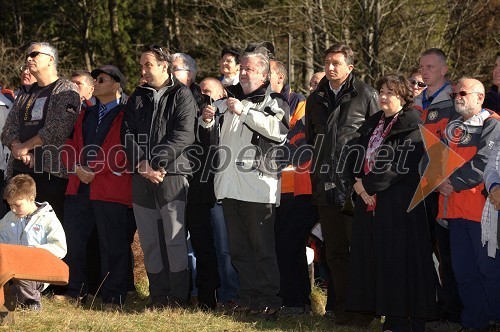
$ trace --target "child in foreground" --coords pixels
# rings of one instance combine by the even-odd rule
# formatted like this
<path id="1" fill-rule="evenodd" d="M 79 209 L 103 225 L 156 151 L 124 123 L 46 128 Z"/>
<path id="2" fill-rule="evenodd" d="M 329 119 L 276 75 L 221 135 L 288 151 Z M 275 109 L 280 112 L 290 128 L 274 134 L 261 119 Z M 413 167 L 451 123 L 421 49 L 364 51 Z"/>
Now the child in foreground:
<path id="1" fill-rule="evenodd" d="M 3 197 L 9 204 L 11 211 L 6 214 L 0 221 L 0 243 L 19 245 L 42 248 L 47 250 L 59 258 L 63 258 L 66 254 L 67 250 L 65 233 L 61 224 L 49 203 L 45 202 L 41 203 L 35 202 L 36 192 L 36 186 L 34 180 L 29 175 L 23 174 L 19 174 L 11 179 L 5 188 Z M 30 310 L 41 310 L 41 291 L 45 288 L 45 284 L 40 282 L 23 280 L 14 280 L 10 288 L 12 296 L 15 296 L 19 305 Z"/>

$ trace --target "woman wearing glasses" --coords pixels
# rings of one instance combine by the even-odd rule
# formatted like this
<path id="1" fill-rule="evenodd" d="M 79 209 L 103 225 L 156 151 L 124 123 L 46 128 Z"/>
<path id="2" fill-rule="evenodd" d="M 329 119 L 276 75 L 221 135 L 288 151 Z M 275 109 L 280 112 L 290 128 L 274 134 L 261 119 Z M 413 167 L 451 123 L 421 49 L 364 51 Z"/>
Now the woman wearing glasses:
<path id="1" fill-rule="evenodd" d="M 402 75 L 390 74 L 381 78 L 377 83 L 381 111 L 371 116 L 359 130 L 361 135 L 356 145 L 350 146 L 349 151 L 354 149 L 360 153 L 348 153 L 358 159 L 350 162 L 355 170 L 355 179 L 354 190 L 357 194 L 352 232 L 349 286 L 347 305 L 348 310 L 363 312 L 372 312 L 378 316 L 386 316 L 383 331 L 425 331 L 425 319 L 433 318 L 435 306 L 436 279 L 432 258 L 432 247 L 423 204 L 419 204 L 408 213 L 410 203 L 419 183 L 418 165 L 424 153 L 424 149 L 418 125 L 422 123 L 417 110 L 412 108 L 413 93 L 407 78 Z"/>
<path id="2" fill-rule="evenodd" d="M 419 70 L 419 68 L 413 68 L 410 74 L 409 79 L 410 85 L 413 92 L 413 96 L 415 97 L 422 93 L 422 92 L 427 86 L 423 81 L 422 76 Z"/>

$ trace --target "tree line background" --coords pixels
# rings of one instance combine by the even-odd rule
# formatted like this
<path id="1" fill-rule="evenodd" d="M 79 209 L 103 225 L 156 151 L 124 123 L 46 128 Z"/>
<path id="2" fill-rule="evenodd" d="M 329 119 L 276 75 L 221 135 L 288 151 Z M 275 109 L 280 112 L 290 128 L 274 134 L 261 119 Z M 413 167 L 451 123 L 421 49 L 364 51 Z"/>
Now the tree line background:
<path id="1" fill-rule="evenodd" d="M 58 48 L 60 61 L 59 75 L 66 76 L 76 69 L 90 70 L 105 64 L 117 65 L 128 79 L 127 92 L 131 93 L 140 78 L 139 49 L 144 43 L 155 43 L 166 47 L 172 52 L 186 52 L 196 59 L 199 66 L 197 81 L 206 76 L 218 76 L 218 63 L 221 49 L 228 44 L 244 48 L 250 42 L 266 40 L 275 44 L 277 59 L 290 64 L 290 82 L 295 89 L 305 91 L 310 76 L 323 68 L 324 49 L 337 42 L 347 42 L 356 53 L 355 74 L 368 83 L 373 83 L 380 75 L 390 72 L 408 73 L 411 68 L 416 66 L 419 54 L 429 47 L 441 47 L 448 56 L 449 73 L 452 80 L 465 75 L 477 78 L 489 85 L 496 52 L 499 50 L 500 42 L 495 16 L 500 10 L 500 0 L 261 0 L 147 0 L 143 1 L 127 0 L 0 0 L 0 84 L 13 88 L 19 85 L 19 68 L 24 62 L 27 47 L 33 41 L 48 41 Z"/>

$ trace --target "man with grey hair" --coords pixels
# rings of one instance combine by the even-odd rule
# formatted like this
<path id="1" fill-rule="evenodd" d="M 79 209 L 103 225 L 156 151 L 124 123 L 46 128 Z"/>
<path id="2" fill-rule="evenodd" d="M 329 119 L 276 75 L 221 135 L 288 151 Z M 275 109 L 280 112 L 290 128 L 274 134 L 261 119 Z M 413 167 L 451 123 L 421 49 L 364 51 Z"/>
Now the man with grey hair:
<path id="1" fill-rule="evenodd" d="M 13 175 L 24 173 L 32 176 L 36 183 L 37 189 L 36 201 L 41 202 L 46 201 L 50 203 L 59 219 L 63 221 L 64 195 L 68 180 L 67 170 L 62 164 L 60 150 L 72 131 L 80 109 L 80 98 L 76 85 L 67 79 L 59 78 L 57 70 L 58 60 L 57 50 L 47 42 L 35 42 L 30 45 L 26 59 L 26 63 L 31 73 L 37 80 L 26 93 L 20 95 L 8 117 L 1 136 L 3 144 L 10 147 L 12 152 L 9 161 Z"/>
<path id="2" fill-rule="evenodd" d="M 498 115 L 492 111 L 482 108 L 485 95 L 484 86 L 478 80 L 471 78 L 462 78 L 458 82 L 452 97 L 455 102 L 455 109 L 461 116 L 456 121 L 449 123 L 446 129 L 446 142 L 449 148 L 464 158 L 465 163 L 454 171 L 437 189 L 440 193 L 438 219 L 444 219 L 449 229 L 451 253 L 451 261 L 463 306 L 460 322 L 464 329 L 478 331 L 488 330 L 490 321 L 500 322 L 500 259 L 497 247 L 484 246 L 486 241 L 496 241 L 495 230 L 482 220 L 482 212 L 485 204 L 483 174 L 489 157 L 494 152 L 493 147 L 499 136 Z"/>
<path id="3" fill-rule="evenodd" d="M 219 172 L 215 176 L 214 185 L 217 199 L 222 201 L 224 215 L 227 225 L 232 262 L 238 272 L 241 281 L 235 310 L 247 310 L 265 319 L 275 319 L 282 303 L 278 293 L 280 288 L 279 277 L 275 248 L 274 227 L 276 205 L 279 205 L 280 171 L 275 159 L 276 147 L 285 143 L 289 120 L 289 107 L 281 95 L 272 91 L 269 85 L 269 61 L 266 50 L 257 49 L 243 54 L 240 63 L 240 82 L 236 85 L 227 87 L 229 98 L 216 104 L 220 112 L 224 114 L 224 122 L 221 129 L 220 144 L 228 152 L 219 154 Z M 216 130 L 213 120 L 199 122 L 202 126 Z M 206 107 L 215 110 L 213 106 Z"/>
<path id="4" fill-rule="evenodd" d="M 176 53 L 171 56 L 172 62 L 172 72 L 175 77 L 182 83 L 188 87 L 191 91 L 193 95 L 200 110 L 204 107 L 203 99 L 201 91 L 199 86 L 195 82 L 198 69 L 196 62 L 190 55 L 183 53 Z"/>
<path id="5" fill-rule="evenodd" d="M 198 69 L 196 62 L 190 55 L 183 53 L 174 53 L 172 56 L 172 69 L 174 74 L 179 81 L 189 87 L 195 82 L 196 77 Z"/>

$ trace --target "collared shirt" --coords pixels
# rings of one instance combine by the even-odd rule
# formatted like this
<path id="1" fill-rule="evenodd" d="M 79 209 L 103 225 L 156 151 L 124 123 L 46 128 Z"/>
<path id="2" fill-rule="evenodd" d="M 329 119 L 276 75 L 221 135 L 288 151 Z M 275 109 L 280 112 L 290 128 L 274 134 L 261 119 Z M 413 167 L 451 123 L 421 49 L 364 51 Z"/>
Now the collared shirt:
<path id="1" fill-rule="evenodd" d="M 329 87 L 331 91 L 335 94 L 336 97 L 341 90 L 345 84 L 346 81 L 345 80 L 338 89 L 333 88 L 330 81 L 329 82 Z"/>
<path id="2" fill-rule="evenodd" d="M 106 107 L 106 111 L 105 111 L 104 115 L 108 113 L 109 111 L 120 104 L 120 99 L 115 99 L 117 100 L 113 100 L 103 105 Z"/>

